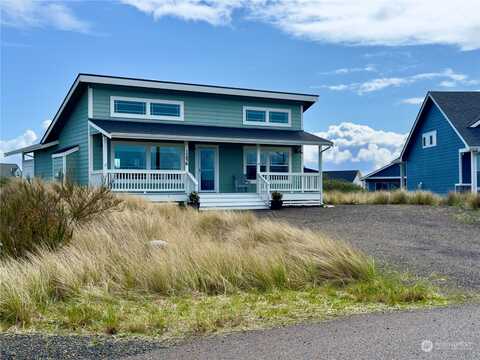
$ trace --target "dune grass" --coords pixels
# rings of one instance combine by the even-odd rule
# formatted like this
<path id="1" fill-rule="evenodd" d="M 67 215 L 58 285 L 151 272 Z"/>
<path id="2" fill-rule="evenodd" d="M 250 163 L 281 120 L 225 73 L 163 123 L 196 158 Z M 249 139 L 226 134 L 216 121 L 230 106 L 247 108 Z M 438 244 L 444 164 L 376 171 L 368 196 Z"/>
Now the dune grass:
<path id="1" fill-rule="evenodd" d="M 372 192 L 343 192 L 339 191 L 325 192 L 324 197 L 325 203 L 334 205 L 345 204 L 350 205 L 371 204 L 381 204 L 385 205 L 389 204 L 402 205 L 400 204 L 417 205 L 440 206 L 454 206 L 471 210 L 476 210 L 480 209 L 480 194 L 464 193 L 451 193 L 444 197 L 436 195 L 430 192 L 422 191 L 407 192 L 398 190 L 391 192 L 384 191 Z"/>
<path id="2" fill-rule="evenodd" d="M 344 243 L 330 240 L 320 234 L 293 227 L 284 223 L 258 219 L 252 213 L 200 212 L 187 208 L 149 204 L 140 200 L 130 199 L 125 202 L 123 211 L 98 216 L 93 222 L 77 227 L 69 244 L 56 251 L 45 249 L 24 259 L 7 259 L 0 262 L 0 323 L 3 329 L 53 331 L 95 332 L 156 335 L 171 337 L 215 331 L 219 329 L 249 328 L 345 313 L 406 306 L 439 305 L 447 301 L 429 285 L 419 281 L 406 282 L 397 275 L 384 275 L 370 257 Z M 151 246 L 150 240 L 164 240 L 168 245 L 161 247 Z"/>

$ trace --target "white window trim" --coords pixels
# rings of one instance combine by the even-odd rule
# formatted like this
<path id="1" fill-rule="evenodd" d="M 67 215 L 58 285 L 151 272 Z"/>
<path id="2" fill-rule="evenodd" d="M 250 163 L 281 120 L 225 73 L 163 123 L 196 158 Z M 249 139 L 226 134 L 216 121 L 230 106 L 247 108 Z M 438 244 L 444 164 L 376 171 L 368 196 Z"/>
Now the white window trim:
<path id="1" fill-rule="evenodd" d="M 156 146 L 177 147 L 182 149 L 181 156 L 181 170 L 170 170 L 173 171 L 185 171 L 185 154 L 184 148 L 185 144 L 183 143 L 154 142 L 125 141 L 112 141 L 110 148 L 110 163 L 111 169 L 116 170 L 129 170 L 127 169 L 115 169 L 115 146 L 120 145 L 136 145 L 145 146 L 146 152 L 146 169 L 143 170 L 151 170 L 151 147 Z M 160 171 L 164 171 L 166 170 L 154 169 Z"/>
<path id="2" fill-rule="evenodd" d="M 268 152 L 266 153 L 277 151 L 288 151 L 288 172 L 284 174 L 290 173 L 292 169 L 292 148 L 290 147 L 284 148 L 286 147 L 270 147 L 260 146 L 260 152 Z M 246 177 L 247 171 L 247 151 L 252 150 L 256 152 L 256 147 L 252 146 L 243 146 L 243 173 Z M 270 156 L 267 156 L 266 171 L 268 174 L 270 171 Z M 247 179 L 248 182 L 252 184 L 256 184 L 256 180 L 251 180 Z"/>
<path id="3" fill-rule="evenodd" d="M 422 134 L 422 148 L 429 148 L 437 146 L 437 132 L 438 131 L 434 130 Z M 432 137 L 433 141 L 433 144 L 429 144 L 429 142 L 430 136 L 434 136 Z M 428 140 L 427 141 L 426 140 L 424 145 L 424 140 L 424 139 Z"/>
<path id="4" fill-rule="evenodd" d="M 140 98 L 132 97 L 114 96 L 110 96 L 110 117 L 145 119 L 165 120 L 178 121 L 184 121 L 184 102 L 182 101 L 168 100 L 160 99 Z M 114 102 L 117 100 L 143 102 L 146 104 L 146 114 L 133 114 L 119 113 L 115 111 Z M 157 115 L 151 115 L 150 107 L 151 103 L 160 104 L 172 104 L 180 106 L 180 117 Z"/>
<path id="5" fill-rule="evenodd" d="M 248 125 L 264 126 L 279 127 L 291 127 L 291 110 L 289 109 L 267 108 L 259 107 L 243 106 L 243 124 Z M 246 114 L 247 110 L 260 111 L 264 111 L 266 115 L 265 122 L 247 121 Z M 284 124 L 280 123 L 274 123 L 270 122 L 269 113 L 272 112 L 282 112 L 288 114 L 288 122 Z"/>

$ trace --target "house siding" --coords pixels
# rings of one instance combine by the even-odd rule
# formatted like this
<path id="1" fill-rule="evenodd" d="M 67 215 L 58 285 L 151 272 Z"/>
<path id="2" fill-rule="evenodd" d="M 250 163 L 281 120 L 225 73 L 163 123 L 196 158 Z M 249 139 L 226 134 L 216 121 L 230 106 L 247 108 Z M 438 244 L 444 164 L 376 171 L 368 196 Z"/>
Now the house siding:
<path id="1" fill-rule="evenodd" d="M 371 176 L 373 177 L 400 177 L 400 165 L 398 164 L 393 164 L 391 165 L 379 172 L 378 172 Z"/>
<path id="2" fill-rule="evenodd" d="M 251 98 L 247 98 L 219 95 L 214 95 L 200 94 L 159 90 L 150 90 L 127 87 L 118 87 L 102 85 L 93 85 L 93 114 L 94 118 L 103 119 L 112 119 L 110 116 L 110 96 L 118 96 L 183 101 L 184 103 L 184 121 L 152 120 L 145 119 L 141 121 L 154 121 L 170 123 L 181 123 L 198 125 L 265 128 L 267 126 L 243 125 L 243 106 L 287 109 L 291 111 L 291 127 L 279 126 L 268 126 L 268 128 L 273 128 L 299 130 L 302 128 L 301 117 L 301 103 L 290 101 L 260 100 Z M 134 121 L 136 119 L 128 118 L 124 120 Z M 115 117 L 115 121 L 122 118 Z"/>
<path id="3" fill-rule="evenodd" d="M 54 147 L 34 152 L 34 168 L 35 176 L 47 180 L 51 180 L 53 171 L 52 168 L 52 160 L 51 156 L 54 151 L 69 146 L 78 145 L 79 147 L 76 163 L 77 168 L 75 177 L 78 183 L 84 185 L 88 185 L 88 136 L 87 131 L 88 107 L 87 92 L 85 91 L 79 99 L 71 112 L 67 115 L 67 119 L 64 126 L 59 135 L 59 144 Z"/>
<path id="4" fill-rule="evenodd" d="M 422 116 L 410 142 L 408 150 L 405 155 L 407 178 L 407 189 L 412 191 L 419 189 L 431 191 L 440 194 L 446 194 L 451 191 L 455 191 L 455 184 L 459 182 L 459 149 L 464 148 L 464 144 L 442 113 L 430 99 L 424 109 Z M 422 133 L 437 130 L 437 145 L 429 148 L 422 148 Z"/>

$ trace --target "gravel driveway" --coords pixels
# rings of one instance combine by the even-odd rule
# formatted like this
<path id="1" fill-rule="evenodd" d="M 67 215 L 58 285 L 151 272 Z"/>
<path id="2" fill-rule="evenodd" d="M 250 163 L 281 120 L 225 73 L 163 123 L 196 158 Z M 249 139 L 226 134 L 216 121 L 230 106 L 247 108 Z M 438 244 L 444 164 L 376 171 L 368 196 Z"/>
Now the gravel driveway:
<path id="1" fill-rule="evenodd" d="M 258 217 L 269 217 L 290 222 L 294 225 L 320 231 L 332 238 L 346 241 L 372 255 L 378 261 L 423 276 L 438 274 L 446 277 L 449 284 L 465 289 L 480 290 L 480 225 L 461 222 L 457 217 L 459 210 L 455 208 L 449 208 L 397 205 L 359 205 L 351 206 L 345 205 L 332 208 L 287 208 L 274 212 L 257 212 Z"/>

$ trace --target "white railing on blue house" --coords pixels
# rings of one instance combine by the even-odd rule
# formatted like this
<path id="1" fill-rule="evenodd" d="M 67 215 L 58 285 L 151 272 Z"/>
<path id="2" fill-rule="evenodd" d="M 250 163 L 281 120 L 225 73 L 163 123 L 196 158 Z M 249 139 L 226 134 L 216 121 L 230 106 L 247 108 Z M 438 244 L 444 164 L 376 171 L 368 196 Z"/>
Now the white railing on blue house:
<path id="1" fill-rule="evenodd" d="M 320 179 L 317 173 L 259 173 L 270 185 L 270 191 L 287 192 L 320 192 Z"/>
<path id="2" fill-rule="evenodd" d="M 264 203 L 268 206 L 270 205 L 271 196 L 270 185 L 269 181 L 260 173 L 257 173 L 257 192 L 260 197 Z"/>

